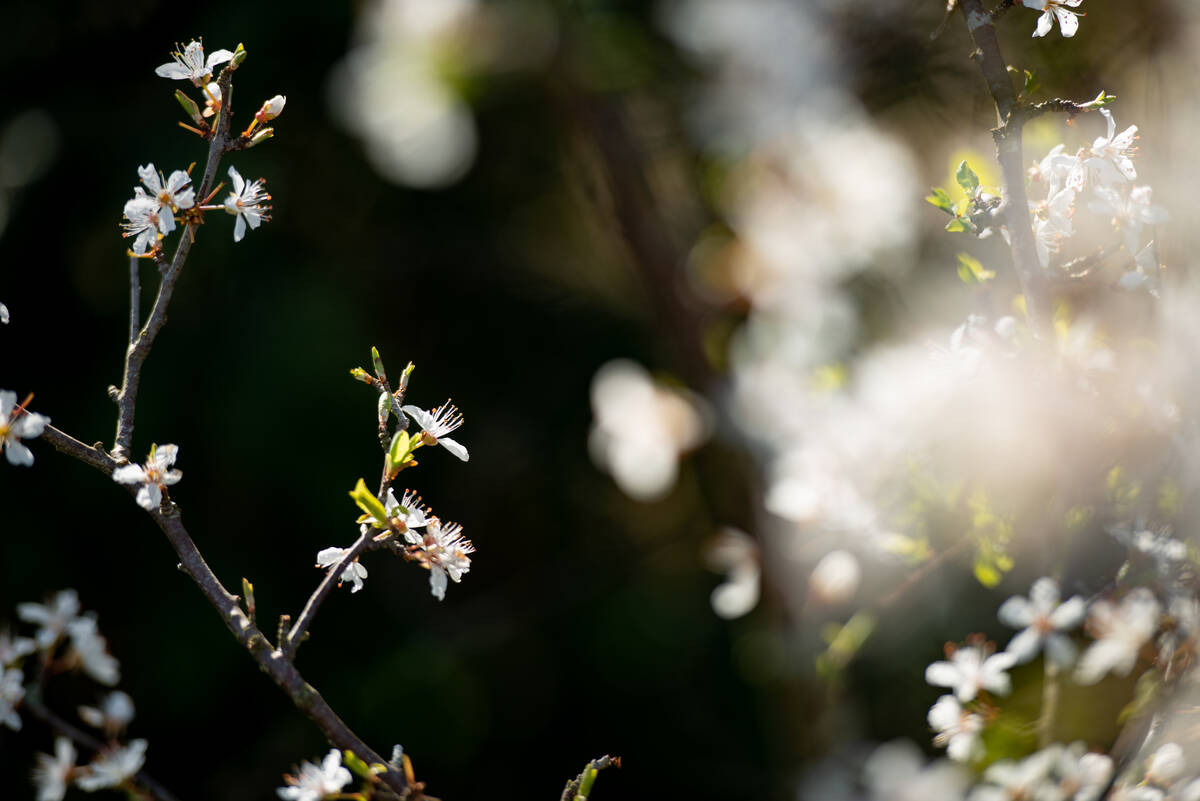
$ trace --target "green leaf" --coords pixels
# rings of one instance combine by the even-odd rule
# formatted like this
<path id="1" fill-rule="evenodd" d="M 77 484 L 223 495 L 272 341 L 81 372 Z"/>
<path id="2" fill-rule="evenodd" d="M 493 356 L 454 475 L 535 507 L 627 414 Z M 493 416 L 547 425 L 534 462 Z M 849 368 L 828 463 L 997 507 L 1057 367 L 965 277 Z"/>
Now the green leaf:
<path id="1" fill-rule="evenodd" d="M 361 778 L 369 780 L 373 778 L 373 774 L 370 768 L 367 764 L 351 751 L 347 749 L 343 751 L 343 762 L 345 767 Z"/>
<path id="2" fill-rule="evenodd" d="M 1040 90 L 1040 83 L 1035 72 L 1028 70 L 1024 70 L 1024 85 L 1023 94 L 1027 97 L 1035 93 Z"/>
<path id="3" fill-rule="evenodd" d="M 972 170 L 964 159 L 958 166 L 956 170 L 955 177 L 958 184 L 969 197 L 974 195 L 979 186 L 979 180 L 977 174 Z"/>
<path id="4" fill-rule="evenodd" d="M 389 461 L 393 467 L 398 467 L 408 461 L 410 454 L 411 439 L 407 431 L 400 431 L 395 434 L 392 440 L 389 450 Z"/>
<path id="5" fill-rule="evenodd" d="M 373 346 L 371 349 L 371 353 L 373 366 L 376 376 L 382 380 L 386 380 L 386 373 L 384 369 L 380 354 L 377 348 Z"/>
<path id="6" fill-rule="evenodd" d="M 925 198 L 926 202 L 950 214 L 954 214 L 954 203 L 944 189 L 937 187 L 931 189 L 931 194 Z"/>
<path id="7" fill-rule="evenodd" d="M 983 283 L 995 277 L 995 272 L 985 269 L 981 262 L 966 252 L 957 254 L 958 266 L 957 270 L 960 280 L 966 284 Z"/>
<path id="8" fill-rule="evenodd" d="M 371 378 L 365 369 L 359 367 L 355 367 L 350 370 L 351 377 L 361 382 L 368 384 L 375 384 L 375 379 Z"/>
<path id="9" fill-rule="evenodd" d="M 176 90 L 175 97 L 184 110 L 195 122 L 199 124 L 204 122 L 203 117 L 197 104 L 193 99 L 180 90 Z"/>
<path id="10" fill-rule="evenodd" d="M 964 218 L 956 217 L 949 221 L 945 227 L 945 230 L 949 232 L 967 232 L 971 230 L 969 221 Z"/>
<path id="11" fill-rule="evenodd" d="M 974 574 L 977 580 L 985 587 L 990 588 L 997 586 L 1004 576 L 995 568 L 982 559 L 977 559 L 974 566 Z"/>
<path id="12" fill-rule="evenodd" d="M 383 526 L 387 526 L 387 513 L 384 506 L 366 486 L 364 480 L 360 478 L 355 487 L 349 494 L 359 508 Z"/>

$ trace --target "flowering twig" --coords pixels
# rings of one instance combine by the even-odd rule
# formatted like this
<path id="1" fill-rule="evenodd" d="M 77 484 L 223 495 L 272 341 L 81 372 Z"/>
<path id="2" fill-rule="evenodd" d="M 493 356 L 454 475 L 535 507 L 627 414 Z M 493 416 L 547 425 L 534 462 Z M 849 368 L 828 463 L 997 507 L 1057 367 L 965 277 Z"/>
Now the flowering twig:
<path id="1" fill-rule="evenodd" d="M 60 717 L 38 700 L 27 695 L 22 702 L 22 709 L 40 720 L 58 734 L 67 737 L 77 745 L 96 753 L 104 751 L 106 744 L 97 738 L 78 728 Z M 144 770 L 139 770 L 133 775 L 132 779 L 158 801 L 178 801 L 177 797 L 159 783 Z"/>
<path id="2" fill-rule="evenodd" d="M 621 757 L 612 757 L 605 755 L 588 763 L 580 774 L 574 779 L 567 782 L 561 795 L 561 801 L 586 801 L 590 794 L 598 771 L 615 765 L 619 768 L 621 764 Z"/>
<path id="3" fill-rule="evenodd" d="M 165 513 L 160 509 L 147 510 L 176 552 L 181 570 L 191 577 L 207 600 L 217 611 L 228 629 L 261 668 L 289 698 L 296 707 L 314 722 L 333 746 L 351 751 L 368 764 L 387 764 L 385 760 L 358 737 L 337 715 L 316 689 L 307 683 L 283 651 L 272 647 L 266 637 L 249 619 L 238 603 L 238 597 L 228 591 L 208 566 L 183 523 L 178 508 L 173 505 Z M 103 449 L 102 443 L 90 447 L 47 424 L 41 436 L 58 450 L 93 466 L 110 476 L 120 463 Z M 403 797 L 407 790 L 407 779 L 398 771 L 390 770 L 380 774 L 380 779 L 392 790 Z M 138 489 L 130 485 L 128 490 L 132 496 Z"/>
<path id="4" fill-rule="evenodd" d="M 118 420 L 113 452 L 114 456 L 121 459 L 128 458 L 132 440 L 136 400 L 142 366 L 156 337 L 166 321 L 166 310 L 195 237 L 197 223 L 189 223 L 180 239 L 172 261 L 163 274 L 153 306 L 144 326 L 131 341 L 127 348 L 121 388 L 111 395 L 118 405 Z M 197 193 L 197 197 L 206 197 L 214 182 L 221 157 L 228 148 L 231 114 L 231 90 L 232 70 L 227 68 L 221 72 L 218 82 L 224 99 L 224 105 L 217 124 L 213 129 L 205 171 Z M 134 317 L 137 313 L 135 309 L 131 311 L 131 330 L 134 326 Z"/>
<path id="5" fill-rule="evenodd" d="M 308 600 L 296 622 L 278 645 L 285 657 L 290 660 L 294 659 L 295 654 L 322 603 L 333 587 L 341 582 L 341 578 L 348 566 L 370 545 L 372 537 L 372 529 L 368 526 L 337 564 L 331 567 L 321 582 Z"/>
<path id="6" fill-rule="evenodd" d="M 1011 252 L 1014 266 L 1026 304 L 1027 316 L 1032 330 L 1042 337 L 1049 331 L 1049 312 L 1028 210 L 1022 150 L 1023 116 L 1013 113 L 1017 106 L 1017 97 L 997 38 L 992 16 L 982 8 L 982 0 L 960 0 L 959 6 L 966 20 L 968 29 L 977 50 L 975 55 L 997 110 L 999 125 L 993 132 L 1003 185 L 1003 202 L 1001 207 L 1011 238 Z"/>

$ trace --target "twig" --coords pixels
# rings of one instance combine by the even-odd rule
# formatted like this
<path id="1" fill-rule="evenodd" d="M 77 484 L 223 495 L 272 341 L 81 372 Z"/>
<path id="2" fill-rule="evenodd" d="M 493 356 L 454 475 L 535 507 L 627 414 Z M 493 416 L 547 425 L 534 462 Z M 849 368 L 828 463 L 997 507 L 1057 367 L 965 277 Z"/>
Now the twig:
<path id="1" fill-rule="evenodd" d="M 316 614 L 324 600 L 334 586 L 340 583 L 341 577 L 347 568 L 366 548 L 370 544 L 372 537 L 372 529 L 368 526 L 338 563 L 331 568 L 308 600 L 295 624 L 286 635 L 286 639 L 277 645 L 287 659 L 292 660 Z"/>
<path id="2" fill-rule="evenodd" d="M 573 801 L 586 800 L 590 794 L 597 772 L 614 765 L 619 768 L 621 764 L 621 757 L 611 757 L 606 755 L 589 762 L 577 777 L 567 782 L 561 796 L 561 801 Z"/>
<path id="3" fill-rule="evenodd" d="M 68 738 L 80 746 L 96 753 L 103 752 L 107 746 L 104 742 L 66 721 L 36 699 L 25 696 L 21 708 L 40 720 L 57 733 Z M 177 797 L 164 787 L 144 770 L 139 770 L 132 778 L 158 801 L 178 801 Z"/>
<path id="4" fill-rule="evenodd" d="M 149 354 L 153 342 L 165 323 L 167 308 L 195 238 L 197 223 L 189 223 L 183 230 L 172 261 L 162 277 L 153 306 L 144 326 L 132 339 L 127 348 L 121 388 L 114 397 L 118 405 L 118 419 L 113 451 L 114 458 L 125 459 L 129 457 L 133 431 L 136 401 L 142 367 Z M 211 189 L 220 160 L 228 145 L 228 134 L 232 112 L 231 99 L 232 70 L 225 68 L 218 80 L 224 102 L 218 123 L 213 131 L 204 175 L 196 196 L 204 198 Z"/>
<path id="5" fill-rule="evenodd" d="M 982 8 L 982 0 L 960 0 L 959 5 L 976 48 L 977 60 L 997 110 L 999 125 L 993 132 L 1003 183 L 1003 204 L 1001 208 L 1010 233 L 1013 264 L 1025 299 L 1028 320 L 1033 331 L 1044 338 L 1049 332 L 1049 312 L 1045 298 L 1044 279 L 1040 270 L 1025 192 L 1022 147 L 1022 115 L 1012 113 L 1017 107 L 1017 97 L 992 23 L 993 17 Z"/>
<path id="6" fill-rule="evenodd" d="M 238 603 L 238 598 L 226 589 L 208 566 L 183 523 L 178 508 L 172 505 L 166 513 L 158 509 L 148 512 L 167 538 L 179 559 L 179 568 L 190 576 L 207 600 L 217 611 L 228 629 L 259 666 L 309 719 L 313 721 L 335 747 L 352 751 L 367 763 L 388 764 L 386 760 L 367 745 L 343 722 L 315 688 L 309 685 L 282 650 L 273 649 L 265 636 L 249 619 Z M 41 436 L 58 450 L 93 466 L 110 476 L 120 463 L 104 451 L 102 445 L 90 447 L 51 426 L 46 426 Z M 408 791 L 406 779 L 399 771 L 388 770 L 379 777 L 391 790 L 402 796 Z M 125 488 L 132 496 L 138 489 L 130 485 Z"/>
<path id="7" fill-rule="evenodd" d="M 140 291 L 139 258 L 132 254 L 129 258 L 130 280 L 130 319 L 128 344 L 132 344 L 136 340 L 138 331 L 140 327 Z"/>
<path id="8" fill-rule="evenodd" d="M 1042 692 L 1042 703 L 1037 725 L 1038 749 L 1046 748 L 1052 743 L 1060 693 L 1059 670 L 1053 659 L 1052 660 L 1047 652 L 1044 656 L 1044 678 Z"/>

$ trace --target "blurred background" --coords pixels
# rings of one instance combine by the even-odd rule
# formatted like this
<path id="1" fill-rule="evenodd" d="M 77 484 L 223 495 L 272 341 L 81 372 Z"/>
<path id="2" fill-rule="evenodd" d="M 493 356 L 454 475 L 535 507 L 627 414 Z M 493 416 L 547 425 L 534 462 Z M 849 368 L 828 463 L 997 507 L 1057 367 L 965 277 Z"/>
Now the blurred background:
<path id="1" fill-rule="evenodd" d="M 255 584 L 260 622 L 296 613 L 322 574 L 312 567 L 317 550 L 354 541 L 357 511 L 345 493 L 380 469 L 373 393 L 347 375 L 378 346 L 391 373 L 414 361 L 409 401 L 427 408 L 451 397 L 466 416 L 467 465 L 434 448 L 400 478 L 442 516 L 462 523 L 477 547 L 469 574 L 437 603 L 421 568 L 373 553 L 362 593 L 335 592 L 324 606 L 297 664 L 348 724 L 383 754 L 400 742 L 433 796 L 554 798 L 589 758 L 619 753 L 624 768 L 603 773 L 595 797 L 796 798 L 822 759 L 902 735 L 927 744 L 925 666 L 1041 573 L 1034 559 L 982 586 L 973 556 L 889 561 L 844 532 L 879 528 L 854 519 L 814 530 L 805 521 L 859 511 L 844 487 L 814 488 L 812 454 L 780 453 L 815 411 L 795 385 L 839 384 L 839 365 L 885 341 L 943 339 L 970 311 L 1006 310 L 1014 285 L 1002 241 L 958 242 L 922 198 L 965 157 L 989 181 L 993 112 L 958 14 L 934 40 L 945 6 L 935 0 L 663 0 L 382 0 L 370 3 L 133 3 L 5 3 L 0 14 L 0 298 L 12 315 L 0 332 L 0 382 L 79 440 L 111 442 L 128 314 L 127 262 L 118 224 L 142 163 L 168 172 L 205 159 L 205 143 L 179 127 L 174 83 L 153 74 L 178 41 L 250 52 L 234 79 L 234 128 L 272 94 L 288 96 L 272 142 L 224 160 L 273 193 L 273 220 L 233 244 L 231 217 L 209 214 L 143 376 L 134 444 L 140 456 L 155 442 L 178 443 L 184 480 L 171 492 L 203 554 L 231 592 L 245 576 Z M 236 646 L 146 517 L 98 474 L 34 441 L 34 469 L 5 469 L 0 489 L 0 621 L 17 605 L 72 586 L 98 618 L 139 712 L 129 734 L 150 739 L 147 769 L 182 798 L 272 798 L 282 772 L 327 750 L 321 737 Z M 1087 0 L 1079 35 L 1031 40 L 1036 13 L 1015 8 L 999 28 L 1007 59 L 1039 73 L 1046 97 L 1115 94 L 1118 129 L 1137 122 L 1145 151 L 1138 170 L 1174 216 L 1159 257 L 1180 275 L 1192 242 L 1190 161 L 1195 118 L 1197 11 L 1185 0 Z M 35 751 L 51 751 L 51 733 L 31 719 L 20 734 L 0 731 L 4 798 L 33 798 L 26 776 Z M 1027 134 L 1026 163 L 1061 141 L 1085 145 L 1105 131 L 1097 117 L 1040 120 Z M 827 647 L 852 614 L 859 584 L 885 625 L 847 660 Z M 999 274 L 990 296 L 962 287 L 953 254 L 966 248 Z M 45 701 L 64 715 L 96 695 L 86 678 L 54 680 Z M 858 556 L 820 587 L 808 573 L 835 544 Z M 596 371 L 618 358 L 614 371 L 636 399 L 608 403 Z M 868 409 L 814 435 L 835 440 L 881 419 Z M 1105 570 L 1121 558 L 1092 547 L 1086 555 Z M 141 271 L 146 309 L 156 284 L 148 261 Z"/>

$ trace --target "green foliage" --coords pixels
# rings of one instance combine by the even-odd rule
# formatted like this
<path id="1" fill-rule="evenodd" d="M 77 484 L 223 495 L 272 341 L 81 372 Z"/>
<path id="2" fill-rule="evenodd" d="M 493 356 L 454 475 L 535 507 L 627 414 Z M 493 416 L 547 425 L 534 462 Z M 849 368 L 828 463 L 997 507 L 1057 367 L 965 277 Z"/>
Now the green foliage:
<path id="1" fill-rule="evenodd" d="M 983 283 L 995 277 L 995 272 L 984 268 L 981 262 L 965 252 L 957 254 L 958 265 L 957 272 L 961 281 L 966 284 L 974 284 Z"/>
<path id="2" fill-rule="evenodd" d="M 974 575 L 980 583 L 989 588 L 996 586 L 1003 578 L 1003 574 L 1011 570 L 1014 565 L 1013 561 L 1007 550 L 1013 535 L 1012 521 L 994 512 L 986 492 L 977 489 L 968 500 L 968 506 L 972 514 L 970 535 L 977 540 L 976 553 L 973 568 Z"/>
<path id="3" fill-rule="evenodd" d="M 874 631 L 877 622 L 874 615 L 860 610 L 843 625 L 831 624 L 822 630 L 822 635 L 829 647 L 817 657 L 816 664 L 818 675 L 828 680 L 835 679 L 840 672 L 856 655 Z"/>
<path id="4" fill-rule="evenodd" d="M 958 166 L 955 173 L 955 179 L 968 198 L 973 197 L 976 193 L 980 185 L 978 176 L 965 159 Z"/>
<path id="5" fill-rule="evenodd" d="M 364 480 L 360 478 L 355 487 L 349 494 L 363 512 L 382 526 L 386 528 L 388 520 L 385 507 L 366 486 Z"/>
<path id="6" fill-rule="evenodd" d="M 939 187 L 935 187 L 931 189 L 931 194 L 925 198 L 926 202 L 950 214 L 955 214 L 953 202 L 945 190 Z"/>

